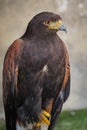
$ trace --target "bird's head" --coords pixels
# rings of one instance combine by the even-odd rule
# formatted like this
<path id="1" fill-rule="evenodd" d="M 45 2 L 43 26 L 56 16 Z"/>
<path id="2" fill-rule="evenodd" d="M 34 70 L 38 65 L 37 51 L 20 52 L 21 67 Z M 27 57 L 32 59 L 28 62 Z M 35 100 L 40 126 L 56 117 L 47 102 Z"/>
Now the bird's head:
<path id="1" fill-rule="evenodd" d="M 40 36 L 43 35 L 41 36 L 45 35 L 46 37 L 46 33 L 48 36 L 48 34 L 52 34 L 55 33 L 60 30 L 67 32 L 66 28 L 62 23 L 62 17 L 61 19 L 60 15 L 54 13 L 48 12 L 43 12 L 38 14 L 34 17 L 33 18 L 29 23 L 26 31 L 27 34 L 40 35 Z"/>

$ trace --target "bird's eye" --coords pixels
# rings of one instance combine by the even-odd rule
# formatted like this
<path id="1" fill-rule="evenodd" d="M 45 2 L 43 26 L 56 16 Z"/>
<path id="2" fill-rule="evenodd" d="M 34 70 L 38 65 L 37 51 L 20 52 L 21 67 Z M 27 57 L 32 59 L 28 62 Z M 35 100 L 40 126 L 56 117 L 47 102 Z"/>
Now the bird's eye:
<path id="1" fill-rule="evenodd" d="M 43 24 L 45 25 L 49 25 L 50 23 L 50 21 L 44 21 Z"/>

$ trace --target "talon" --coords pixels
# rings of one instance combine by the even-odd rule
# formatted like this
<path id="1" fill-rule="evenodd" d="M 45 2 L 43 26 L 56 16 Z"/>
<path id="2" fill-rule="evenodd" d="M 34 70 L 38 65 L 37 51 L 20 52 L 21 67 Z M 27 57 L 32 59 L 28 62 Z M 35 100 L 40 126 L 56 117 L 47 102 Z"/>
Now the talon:
<path id="1" fill-rule="evenodd" d="M 45 111 L 45 115 L 43 111 L 42 111 L 39 116 L 40 117 L 38 117 L 41 122 L 45 124 L 50 125 L 50 123 L 49 119 L 47 119 L 46 115 L 47 115 Z M 49 116 L 49 115 L 48 114 L 48 116 Z"/>
<path id="2" fill-rule="evenodd" d="M 45 124 L 50 125 L 50 121 L 51 120 L 47 119 L 51 117 L 50 113 L 49 113 L 44 110 L 42 110 L 42 111 L 39 115 L 39 117 L 38 115 L 39 120 L 36 124 L 36 127 L 40 127 L 42 125 L 40 124 Z"/>
<path id="3" fill-rule="evenodd" d="M 36 125 L 36 127 L 40 127 L 41 126 L 41 122 L 37 122 Z"/>
<path id="4" fill-rule="evenodd" d="M 46 112 L 48 111 L 43 110 L 42 113 L 49 118 L 51 117 L 50 113 Z"/>

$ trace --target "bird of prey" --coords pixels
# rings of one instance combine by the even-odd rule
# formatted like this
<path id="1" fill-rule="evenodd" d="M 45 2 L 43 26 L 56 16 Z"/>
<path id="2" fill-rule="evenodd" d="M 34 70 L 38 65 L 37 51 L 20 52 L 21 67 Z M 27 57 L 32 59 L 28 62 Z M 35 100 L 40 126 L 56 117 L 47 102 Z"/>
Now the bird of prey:
<path id="1" fill-rule="evenodd" d="M 53 130 L 56 120 L 58 117 L 61 111 L 63 104 L 67 99 L 69 95 L 70 91 L 70 72 L 69 57 L 67 49 L 64 43 L 60 38 L 56 32 L 61 30 L 66 32 L 66 28 L 63 24 L 60 15 L 50 12 L 41 12 L 32 18 L 32 19 L 29 23 L 25 32 L 21 37 L 13 42 L 7 51 L 6 55 L 5 56 L 3 67 L 3 101 L 5 114 L 6 126 L 6 130 L 20 130 L 24 129 L 29 130 L 41 130 L 45 129 L 49 130 Z"/>

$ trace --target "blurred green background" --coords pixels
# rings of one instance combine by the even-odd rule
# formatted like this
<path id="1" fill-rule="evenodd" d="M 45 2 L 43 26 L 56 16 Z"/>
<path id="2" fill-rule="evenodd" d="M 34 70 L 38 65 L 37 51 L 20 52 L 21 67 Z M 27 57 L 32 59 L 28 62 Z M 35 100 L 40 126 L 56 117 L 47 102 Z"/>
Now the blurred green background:
<path id="1" fill-rule="evenodd" d="M 0 126 L 3 127 L 4 113 L 3 109 L 2 96 L 2 71 L 3 61 L 6 51 L 9 46 L 13 41 L 21 36 L 25 31 L 28 23 L 32 18 L 35 15 L 43 11 L 47 11 L 54 12 L 60 14 L 63 20 L 63 23 L 66 25 L 68 33 L 66 34 L 63 32 L 58 32 L 58 34 L 63 40 L 66 44 L 68 48 L 70 57 L 71 73 L 71 93 L 69 98 L 63 107 L 64 111 L 61 116 L 60 116 L 58 125 L 56 126 L 55 130 L 60 129 L 60 130 L 64 129 L 69 130 L 86 130 L 87 126 L 87 98 L 87 0 L 75 0 L 77 1 L 71 0 L 43 0 L 45 1 L 39 0 L 0 0 L 0 73 L 1 71 L 0 78 L 0 123 L 1 121 Z M 0 128 L 0 130 L 2 130 L 2 128 Z"/>

